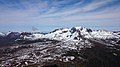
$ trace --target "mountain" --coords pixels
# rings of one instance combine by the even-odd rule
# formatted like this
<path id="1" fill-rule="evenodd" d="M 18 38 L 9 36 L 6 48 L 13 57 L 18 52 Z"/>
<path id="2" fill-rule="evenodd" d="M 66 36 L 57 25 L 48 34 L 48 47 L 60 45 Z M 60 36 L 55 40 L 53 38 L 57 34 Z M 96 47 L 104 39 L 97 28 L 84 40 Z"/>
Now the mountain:
<path id="1" fill-rule="evenodd" d="M 0 36 L 5 36 L 5 34 L 4 33 L 0 33 Z"/>
<path id="2" fill-rule="evenodd" d="M 3 67 L 114 67 L 119 67 L 120 65 L 120 37 L 119 32 L 115 32 L 104 30 L 94 30 L 83 27 L 74 27 L 72 28 L 65 28 L 55 29 L 55 30 L 45 34 L 38 32 L 10 32 L 3 35 L 2 32 L 0 35 L 2 35 L 0 39 L 0 43 L 2 44 L 6 44 L 8 46 L 4 46 L 0 47 L 0 66 Z"/>
<path id="3" fill-rule="evenodd" d="M 24 38 L 29 39 L 31 38 L 32 39 L 46 38 L 58 40 L 80 40 L 81 37 L 88 38 L 92 38 L 107 39 L 115 39 L 113 38 L 117 39 L 120 38 L 120 34 L 119 36 L 118 33 L 110 32 L 112 31 L 102 30 L 93 30 L 82 27 L 74 27 L 70 29 L 68 28 L 55 29 L 55 30 L 49 33 L 44 35 L 45 34 L 33 34 L 30 36 Z"/>
<path id="4" fill-rule="evenodd" d="M 81 40 L 81 38 L 94 39 L 119 39 L 120 37 L 120 32 L 115 32 L 104 30 L 94 30 L 83 27 L 72 27 L 74 28 L 69 29 L 71 28 L 65 28 L 55 29 L 54 31 L 44 34 L 39 32 L 35 33 L 37 32 L 11 32 L 4 34 L 6 33 L 2 34 L 4 33 L 0 33 L 0 36 L 5 37 L 11 38 L 15 38 L 19 40 L 20 39 L 36 40 L 38 39 L 45 38 L 56 40 L 61 40 L 59 41 L 63 40 L 66 41 L 73 40 L 71 41 Z"/>
<path id="5" fill-rule="evenodd" d="M 116 33 L 111 31 L 103 30 L 94 30 L 83 27 L 72 27 L 74 28 L 69 29 L 71 28 L 64 28 L 56 29 L 53 31 L 46 34 L 42 34 L 38 33 L 40 34 L 35 33 L 34 35 L 34 33 L 28 36 L 21 36 L 25 39 L 32 40 L 42 39 L 40 38 L 45 38 L 54 40 L 63 41 L 80 41 L 84 39 L 88 39 L 97 41 L 101 42 L 100 41 L 104 42 L 103 41 L 108 43 L 111 44 L 117 44 L 119 42 L 120 38 L 119 32 Z"/>
<path id="6" fill-rule="evenodd" d="M 6 33 L 2 33 L 0 36 L 0 47 L 2 44 L 2 46 L 14 43 L 16 39 L 19 39 L 20 37 L 20 33 L 18 32 L 10 32 Z"/>
<path id="7" fill-rule="evenodd" d="M 93 30 L 82 27 L 74 27 L 70 29 L 60 29 L 51 33 L 45 36 L 49 36 L 47 37 L 52 36 L 54 38 L 55 37 L 60 38 L 60 37 L 68 39 L 71 38 L 69 39 L 74 39 L 78 38 L 79 40 L 80 37 L 89 38 L 94 38 L 107 39 L 120 38 L 120 36 L 112 32 L 104 30 Z"/>

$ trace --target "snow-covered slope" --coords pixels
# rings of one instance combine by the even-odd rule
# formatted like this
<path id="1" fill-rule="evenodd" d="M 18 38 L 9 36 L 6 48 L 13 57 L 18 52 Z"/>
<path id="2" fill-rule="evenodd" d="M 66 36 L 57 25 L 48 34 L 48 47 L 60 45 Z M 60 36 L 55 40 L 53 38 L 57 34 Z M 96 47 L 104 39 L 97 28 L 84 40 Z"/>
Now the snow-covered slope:
<path id="1" fill-rule="evenodd" d="M 90 33 L 91 35 L 92 37 L 93 35 L 93 39 L 94 38 L 107 39 L 118 38 L 120 37 L 120 36 L 115 33 L 109 31 L 103 30 L 96 30 Z"/>
<path id="2" fill-rule="evenodd" d="M 102 39 L 120 39 L 120 35 L 117 35 L 119 34 L 114 32 L 103 30 L 94 30 L 83 27 L 73 27 L 71 28 L 65 28 L 55 29 L 55 30 L 51 32 L 46 34 L 38 33 L 24 32 L 10 32 L 6 34 L 0 33 L 0 36 L 8 36 L 9 34 L 9 37 L 16 37 L 17 35 L 17 38 L 19 38 L 31 40 L 35 40 L 43 38 L 52 39 L 54 40 L 71 41 L 69 40 L 74 41 L 79 41 L 83 39 L 84 38 L 91 39 L 89 38 Z M 20 39 L 16 39 L 18 40 Z"/>
<path id="3" fill-rule="evenodd" d="M 33 34 L 29 36 L 25 36 L 24 38 L 34 40 L 34 39 L 45 38 L 57 40 L 69 41 L 70 40 L 74 41 L 78 40 L 82 40 L 82 38 L 92 38 L 107 39 L 112 39 L 116 38 L 119 39 L 120 37 L 120 35 L 116 34 L 118 33 L 109 32 L 111 31 L 101 30 L 93 30 L 83 27 L 72 27 L 74 28 L 69 29 L 71 28 L 66 28 L 56 29 L 53 31 L 47 34 Z"/>
<path id="4" fill-rule="evenodd" d="M 104 30 L 93 30 L 83 27 L 74 27 L 72 28 L 65 28 L 55 29 L 55 30 L 51 32 L 46 34 L 29 32 L 12 32 L 8 34 L 5 34 L 5 38 L 1 38 L 3 37 L 0 38 L 5 40 L 2 42 L 8 42 L 9 45 L 10 43 L 13 45 L 6 47 L 0 47 L 1 52 L 1 56 L 0 58 L 1 62 L 0 67 L 14 67 L 12 66 L 18 67 L 22 67 L 22 65 L 24 65 L 39 64 L 37 63 L 43 64 L 43 62 L 56 61 L 65 62 L 72 62 L 72 66 L 73 64 L 78 62 L 78 60 L 87 62 L 89 58 L 87 60 L 86 57 L 91 57 L 96 58 L 97 56 L 99 60 L 100 56 L 98 55 L 105 55 L 105 59 L 108 54 L 108 60 L 111 52 L 111 56 L 112 58 L 114 54 L 116 56 L 115 60 L 116 62 L 116 58 L 119 57 L 119 53 L 117 52 L 115 54 L 115 49 L 117 51 L 119 51 L 120 49 L 120 36 L 118 31 L 117 33 Z M 87 56 L 84 55 L 88 54 L 87 55 Z M 15 40 L 15 45 L 14 43 Z M 18 45 L 21 44 L 23 45 Z M 110 51 L 113 50 L 114 50 L 114 51 Z M 0 41 L 2 41 L 1 39 Z M 110 52 L 108 52 L 109 50 Z M 118 53 L 118 55 L 116 54 Z M 61 65 L 60 67 L 62 67 Z M 77 62 L 74 62 L 75 61 Z"/>
<path id="5" fill-rule="evenodd" d="M 45 35 L 45 38 L 48 38 L 58 40 L 68 40 L 66 41 L 71 40 L 81 40 L 81 38 L 77 36 L 81 35 L 79 33 L 79 31 L 69 29 L 65 28 L 66 29 L 59 29 L 53 32 L 49 33 Z"/>
<path id="6" fill-rule="evenodd" d="M 0 36 L 5 36 L 5 34 L 0 32 Z"/>

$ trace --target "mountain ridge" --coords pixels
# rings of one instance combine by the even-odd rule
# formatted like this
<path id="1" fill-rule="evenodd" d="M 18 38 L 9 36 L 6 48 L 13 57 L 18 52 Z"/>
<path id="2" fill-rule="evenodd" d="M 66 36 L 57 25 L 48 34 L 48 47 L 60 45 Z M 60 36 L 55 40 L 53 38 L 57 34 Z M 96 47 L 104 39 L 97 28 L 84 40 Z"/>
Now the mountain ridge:
<path id="1" fill-rule="evenodd" d="M 81 38 L 94 39 L 104 39 L 102 40 L 109 39 L 118 39 L 119 41 L 120 37 L 119 33 L 120 33 L 120 32 L 114 32 L 105 30 L 93 30 L 88 28 L 82 27 L 74 27 L 70 28 L 62 28 L 56 29 L 48 33 L 33 32 L 12 32 L 4 33 L 0 33 L 0 37 L 3 38 L 4 41 L 4 37 L 6 39 L 13 39 L 14 41 L 23 40 L 34 40 L 45 39 L 43 38 L 48 39 L 62 41 L 70 41 L 68 40 L 74 41 L 78 41 L 83 39 Z"/>

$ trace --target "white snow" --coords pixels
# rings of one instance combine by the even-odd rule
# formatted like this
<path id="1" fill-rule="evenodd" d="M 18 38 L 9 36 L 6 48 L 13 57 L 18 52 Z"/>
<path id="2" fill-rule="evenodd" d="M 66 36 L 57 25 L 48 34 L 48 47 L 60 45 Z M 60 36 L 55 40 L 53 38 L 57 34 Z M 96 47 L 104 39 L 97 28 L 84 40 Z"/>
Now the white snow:
<path id="1" fill-rule="evenodd" d="M 71 29 L 67 28 L 59 29 L 55 31 L 44 35 L 45 34 L 38 34 L 40 33 L 33 34 L 29 36 L 24 36 L 25 39 L 36 40 L 34 39 L 45 38 L 57 40 L 64 41 L 78 41 L 83 39 L 77 36 L 79 36 L 79 32 L 84 38 L 98 38 L 103 39 L 116 38 L 120 38 L 120 36 L 119 36 L 115 33 L 109 31 L 103 30 L 92 30 L 92 32 L 89 32 L 87 31 L 88 29 L 84 27 L 75 27 L 76 29 L 77 30 L 73 33 L 71 33 Z M 73 39 L 76 38 L 78 39 Z"/>
<path id="2" fill-rule="evenodd" d="M 105 39 L 114 38 L 119 38 L 113 34 L 113 32 L 101 30 L 97 30 L 99 31 L 94 31 L 90 34 L 95 38 Z"/>
<path id="3" fill-rule="evenodd" d="M 5 34 L 0 32 L 0 36 L 5 36 Z"/>
<path id="4" fill-rule="evenodd" d="M 74 60 L 76 58 L 73 56 L 64 56 L 63 59 L 64 57 L 63 61 L 66 62 L 71 61 L 69 60 Z"/>

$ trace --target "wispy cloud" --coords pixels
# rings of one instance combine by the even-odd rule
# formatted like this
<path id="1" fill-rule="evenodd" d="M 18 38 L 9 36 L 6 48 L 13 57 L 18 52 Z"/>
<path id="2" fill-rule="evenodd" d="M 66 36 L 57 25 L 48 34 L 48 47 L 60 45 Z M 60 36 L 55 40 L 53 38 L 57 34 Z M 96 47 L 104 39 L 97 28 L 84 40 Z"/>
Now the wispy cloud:
<path id="1" fill-rule="evenodd" d="M 120 19 L 120 0 L 0 0 L 0 27 L 4 27 L 2 25 L 6 26 L 6 28 L 9 24 L 12 26 L 14 26 L 18 24 L 22 26 L 20 27 L 27 28 L 23 26 L 25 25 L 24 24 L 28 25 L 29 27 L 33 25 L 36 26 L 38 26 L 41 30 L 48 26 L 51 26 L 48 28 L 53 28 L 57 26 L 67 27 L 76 26 L 80 25 L 85 26 L 91 27 L 92 26 L 97 28 L 97 26 L 106 26 L 106 30 L 108 25 L 109 26 L 115 25 L 114 26 L 114 30 L 120 29 L 119 25 Z M 48 29 L 46 28 L 46 30 L 50 30 Z"/>

